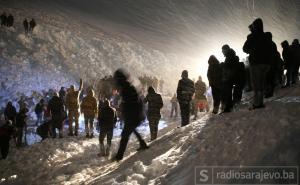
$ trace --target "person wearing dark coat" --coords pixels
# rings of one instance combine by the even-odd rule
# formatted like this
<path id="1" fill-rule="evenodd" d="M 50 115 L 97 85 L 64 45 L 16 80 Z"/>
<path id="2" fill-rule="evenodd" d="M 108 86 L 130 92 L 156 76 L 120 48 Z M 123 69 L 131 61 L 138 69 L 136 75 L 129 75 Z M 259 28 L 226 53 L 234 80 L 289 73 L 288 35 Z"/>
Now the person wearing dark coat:
<path id="1" fill-rule="evenodd" d="M 158 126 L 161 115 L 160 111 L 163 106 L 163 101 L 161 95 L 155 92 L 154 88 L 151 85 L 148 89 L 148 93 L 145 98 L 143 102 L 148 103 L 147 118 L 149 122 L 150 131 L 151 137 L 151 141 L 155 140 L 157 138 L 158 130 Z"/>
<path id="2" fill-rule="evenodd" d="M 63 136 L 63 122 L 64 106 L 63 101 L 59 98 L 57 93 L 54 93 L 53 97 L 50 100 L 48 104 L 48 109 L 50 110 L 51 116 L 51 127 L 52 137 L 55 138 L 56 138 L 56 129 L 60 130 L 59 131 L 59 137 L 62 138 Z"/>
<path id="3" fill-rule="evenodd" d="M 6 159 L 7 156 L 9 151 L 10 144 L 10 140 L 14 132 L 14 128 L 11 121 L 9 120 L 5 121 L 5 124 L 0 127 L 0 143 L 1 159 Z"/>
<path id="4" fill-rule="evenodd" d="M 179 104 L 181 112 L 181 126 L 184 126 L 189 124 L 190 120 L 191 102 L 193 96 L 195 91 L 194 82 L 188 78 L 188 71 L 186 70 L 184 70 L 181 75 L 182 79 L 179 80 L 177 88 L 177 97 Z"/>
<path id="5" fill-rule="evenodd" d="M 286 40 L 282 42 L 281 45 L 283 49 L 282 52 L 282 56 L 284 63 L 285 69 L 287 70 L 286 75 L 287 81 L 284 87 L 289 87 L 291 84 L 293 80 L 294 72 L 294 63 L 292 50 L 288 42 Z"/>
<path id="6" fill-rule="evenodd" d="M 294 62 L 293 71 L 293 76 L 292 83 L 297 83 L 299 80 L 299 74 L 300 58 L 300 46 L 299 41 L 298 39 L 294 39 L 292 43 L 291 48 L 293 56 L 293 64 Z"/>
<path id="7" fill-rule="evenodd" d="M 213 100 L 213 104 L 214 108 L 213 109 L 213 113 L 216 114 L 219 112 L 220 103 L 221 101 L 222 83 L 222 71 L 220 63 L 217 58 L 213 55 L 211 55 L 208 61 L 209 66 L 208 68 L 207 75 L 210 87 L 211 87 L 212 91 Z"/>
<path id="8" fill-rule="evenodd" d="M 59 92 L 59 97 L 65 104 L 66 92 L 64 86 L 63 88 L 62 86 Z"/>
<path id="9" fill-rule="evenodd" d="M 276 71 L 278 59 L 277 51 L 277 47 L 275 43 L 273 42 L 272 37 L 272 33 L 268 32 L 265 33 L 267 39 L 268 45 L 267 50 L 268 48 L 269 62 L 270 68 L 266 75 L 266 85 L 264 94 L 265 98 L 269 98 L 273 96 L 275 85 L 276 74 L 277 70 Z"/>
<path id="10" fill-rule="evenodd" d="M 16 126 L 15 125 L 16 121 L 16 117 L 17 113 L 16 109 L 13 105 L 11 101 L 10 100 L 7 104 L 7 105 L 4 111 L 5 120 L 10 120 L 12 121 L 12 125 Z"/>
<path id="11" fill-rule="evenodd" d="M 137 131 L 136 129 L 141 123 L 141 122 L 145 120 L 144 106 L 142 101 L 135 87 L 129 82 L 128 75 L 123 71 L 119 69 L 114 74 L 115 84 L 120 93 L 122 99 L 121 108 L 122 114 L 124 121 L 124 127 L 121 136 L 120 145 L 117 154 L 113 160 L 119 161 L 123 159 L 124 152 L 125 152 L 130 135 L 133 133 L 135 134 L 140 144 L 140 148 L 137 150 L 144 150 L 148 148 L 147 144 L 145 142 Z"/>
<path id="12" fill-rule="evenodd" d="M 45 122 L 41 124 L 41 125 L 37 127 L 36 132 L 42 139 L 42 141 L 46 139 L 47 137 L 48 139 L 49 133 L 51 133 L 50 129 L 51 127 L 51 121 L 45 121 Z"/>
<path id="13" fill-rule="evenodd" d="M 7 16 L 5 12 L 0 16 L 1 22 L 1 26 L 7 26 Z"/>
<path id="14" fill-rule="evenodd" d="M 35 107 L 35 111 L 37 119 L 36 124 L 36 126 L 43 121 L 43 117 L 44 107 L 45 106 L 44 103 L 44 99 L 41 99 L 37 105 Z"/>
<path id="15" fill-rule="evenodd" d="M 25 34 L 28 34 L 29 28 L 29 24 L 26 18 L 23 22 L 24 30 L 25 30 Z"/>
<path id="16" fill-rule="evenodd" d="M 249 55 L 250 70 L 251 78 L 254 94 L 253 102 L 252 103 L 252 107 L 250 107 L 250 110 L 265 107 L 263 99 L 264 99 L 264 90 L 266 75 L 269 70 L 270 66 L 269 65 L 268 40 L 264 32 L 262 19 L 258 18 L 252 23 L 249 27 L 251 34 L 248 35 L 243 47 L 243 51 Z"/>
<path id="17" fill-rule="evenodd" d="M 236 54 L 234 50 L 232 49 L 231 49 L 227 44 L 222 47 L 222 51 L 225 57 L 225 61 L 224 62 L 219 65 L 221 65 L 222 73 L 222 97 L 221 95 L 222 102 L 223 112 L 231 112 L 234 105 L 240 102 L 242 97 L 242 93 L 245 83 L 245 67 L 243 63 L 239 62 L 239 58 Z"/>
<path id="18" fill-rule="evenodd" d="M 113 136 L 113 130 L 117 121 L 116 110 L 112 107 L 110 105 L 109 99 L 108 101 L 107 99 L 103 101 L 103 105 L 99 111 L 99 115 L 98 118 L 100 130 L 99 138 L 100 148 L 100 154 L 99 152 L 98 156 L 109 156 L 110 152 L 111 143 Z M 105 148 L 104 144 L 104 141 L 105 137 L 107 140 L 107 144 Z"/>
<path id="19" fill-rule="evenodd" d="M 26 114 L 28 111 L 28 109 L 23 107 L 19 112 L 16 117 L 16 142 L 18 147 L 22 146 L 22 141 L 24 133 L 24 128 L 26 133 L 26 130 L 27 125 L 26 120 L 27 116 Z M 26 137 L 25 135 L 25 139 L 26 141 Z"/>
<path id="20" fill-rule="evenodd" d="M 7 18 L 7 27 L 12 27 L 14 23 L 14 18 L 10 13 L 9 16 Z"/>
<path id="21" fill-rule="evenodd" d="M 31 31 L 31 34 L 36 26 L 36 23 L 34 19 L 32 17 L 32 19 L 29 23 L 30 28 L 29 29 L 30 33 Z"/>

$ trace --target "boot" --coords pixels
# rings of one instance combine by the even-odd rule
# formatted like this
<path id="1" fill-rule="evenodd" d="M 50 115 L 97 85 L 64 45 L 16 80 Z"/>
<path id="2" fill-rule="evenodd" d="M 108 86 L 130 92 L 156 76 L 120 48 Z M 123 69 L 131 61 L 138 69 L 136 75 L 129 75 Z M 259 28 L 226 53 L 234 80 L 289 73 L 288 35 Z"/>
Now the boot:
<path id="1" fill-rule="evenodd" d="M 100 153 L 97 155 L 100 157 L 105 156 L 105 148 L 103 144 L 100 144 Z"/>
<path id="2" fill-rule="evenodd" d="M 78 136 L 78 130 L 76 130 L 74 134 L 76 136 Z"/>
<path id="3" fill-rule="evenodd" d="M 106 156 L 109 156 L 110 154 L 110 147 L 111 146 L 107 145 L 105 153 Z"/>
<path id="4" fill-rule="evenodd" d="M 145 150 L 149 148 L 146 144 L 144 144 L 140 146 L 137 150 L 138 151 L 140 151 Z"/>

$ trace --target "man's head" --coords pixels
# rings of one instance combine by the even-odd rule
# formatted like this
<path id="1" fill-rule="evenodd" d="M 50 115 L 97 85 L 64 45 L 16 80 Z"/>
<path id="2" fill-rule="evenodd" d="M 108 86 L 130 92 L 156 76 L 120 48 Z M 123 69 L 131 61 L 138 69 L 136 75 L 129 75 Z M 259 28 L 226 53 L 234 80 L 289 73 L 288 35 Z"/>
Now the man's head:
<path id="1" fill-rule="evenodd" d="M 183 70 L 181 76 L 183 78 L 188 78 L 188 71 L 187 70 Z"/>
<path id="2" fill-rule="evenodd" d="M 230 48 L 228 44 L 226 44 L 222 46 L 222 52 L 224 56 L 227 56 L 230 50 Z"/>
<path id="3" fill-rule="evenodd" d="M 74 92 L 75 90 L 75 86 L 73 85 L 71 85 L 69 90 L 70 92 Z"/>
<path id="4" fill-rule="evenodd" d="M 199 81 L 202 81 L 202 77 L 200 75 L 198 78 Z"/>
<path id="5" fill-rule="evenodd" d="M 148 93 L 151 94 L 155 93 L 155 91 L 153 87 L 151 85 L 148 89 Z"/>

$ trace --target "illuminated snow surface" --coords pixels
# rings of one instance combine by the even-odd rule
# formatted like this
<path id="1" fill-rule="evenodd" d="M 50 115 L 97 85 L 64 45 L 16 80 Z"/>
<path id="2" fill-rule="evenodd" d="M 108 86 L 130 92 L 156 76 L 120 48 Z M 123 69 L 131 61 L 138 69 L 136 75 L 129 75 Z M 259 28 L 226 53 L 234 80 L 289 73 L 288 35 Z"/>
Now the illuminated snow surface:
<path id="1" fill-rule="evenodd" d="M 150 144 L 150 149 L 140 152 L 135 152 L 138 145 L 136 139 L 132 136 L 123 160 L 118 163 L 105 158 L 96 157 L 99 151 L 98 138 L 90 139 L 85 139 L 83 134 L 79 138 L 71 137 L 60 139 L 48 139 L 41 143 L 19 149 L 12 147 L 7 160 L 1 161 L 0 176 L 3 184 L 100 184 L 131 185 L 139 184 L 143 185 L 152 184 L 194 184 L 194 170 L 196 166 L 216 166 L 265 165 L 270 166 L 299 165 L 299 143 L 300 124 L 299 119 L 300 105 L 298 100 L 300 96 L 300 86 L 278 90 L 275 97 L 266 101 L 266 108 L 252 111 L 247 110 L 248 105 L 241 105 L 239 109 L 232 113 L 219 115 L 202 114 L 200 119 L 183 128 L 177 128 L 178 121 L 166 121 L 167 127 L 160 130 L 158 139 Z M 119 141 L 119 137 L 113 138 L 112 153 L 115 154 Z M 149 139 L 148 135 L 144 135 Z"/>
<path id="2" fill-rule="evenodd" d="M 206 78 L 207 62 L 209 55 L 214 54 L 222 61 L 221 46 L 226 43 L 233 47 L 241 58 L 246 57 L 241 49 L 248 33 L 248 26 L 256 17 L 262 17 L 265 24 L 265 31 L 271 31 L 279 48 L 280 42 L 286 39 L 290 41 L 299 37 L 300 0 L 282 0 L 266 1 L 244 0 L 239 1 L 233 0 L 222 1 L 218 0 L 185 1 L 179 0 L 138 0 L 91 0 L 87 1 L 77 0 L 21 0 L 0 0 L 0 11 L 14 14 L 16 28 L 0 28 L 0 78 L 1 82 L 0 97 L 0 107 L 4 107 L 8 100 L 16 101 L 20 93 L 31 95 L 32 90 L 38 91 L 76 84 L 81 76 L 92 85 L 94 80 L 112 73 L 116 69 L 122 67 L 131 72 L 134 78 L 144 73 L 165 78 L 166 86 L 173 93 L 182 69 L 188 69 L 192 78 L 196 79 L 199 74 Z M 30 134 L 32 146 L 16 149 L 13 145 L 6 161 L 0 160 L 0 184 L 97 184 L 101 185 L 106 184 L 126 185 L 149 184 L 194 184 L 194 166 L 220 165 L 299 165 L 299 137 L 299 103 L 300 91 L 298 86 L 288 89 L 279 90 L 274 98 L 267 101 L 266 108 L 249 112 L 247 108 L 249 99 L 245 99 L 246 104 L 242 104 L 236 112 L 217 116 L 208 114 L 204 115 L 198 120 L 183 128 L 177 128 L 178 121 L 165 120 L 159 133 L 159 138 L 150 144 L 150 149 L 142 152 L 135 152 L 138 145 L 133 136 L 126 151 L 124 161 L 111 163 L 108 159 L 96 157 L 99 151 L 98 138 L 86 139 L 83 132 L 78 138 L 68 137 L 61 139 L 48 139 L 41 143 L 35 143 L 40 139 Z M 35 17 L 38 25 L 31 37 L 26 37 L 23 30 L 22 21 L 26 18 Z M 112 153 L 115 154 L 119 141 L 119 136 L 113 139 Z M 149 139 L 147 125 L 141 128 L 144 135 Z M 116 130 L 116 137 L 121 131 Z"/>

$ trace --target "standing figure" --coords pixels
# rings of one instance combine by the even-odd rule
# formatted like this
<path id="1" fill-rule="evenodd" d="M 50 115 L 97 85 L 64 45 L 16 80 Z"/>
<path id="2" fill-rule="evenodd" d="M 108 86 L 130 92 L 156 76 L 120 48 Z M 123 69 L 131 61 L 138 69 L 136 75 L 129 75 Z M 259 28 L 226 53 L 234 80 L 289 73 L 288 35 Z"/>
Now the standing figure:
<path id="1" fill-rule="evenodd" d="M 145 103 L 148 103 L 147 118 L 149 122 L 150 131 L 151 135 L 151 141 L 155 140 L 157 138 L 158 130 L 158 126 L 161 115 L 160 111 L 163 106 L 163 103 L 161 95 L 155 92 L 154 88 L 151 85 L 148 89 L 148 93 L 144 100 Z"/>
<path id="2" fill-rule="evenodd" d="M 9 16 L 7 18 L 7 27 L 12 27 L 14 23 L 14 18 L 10 13 Z"/>
<path id="3" fill-rule="evenodd" d="M 298 39 L 294 39 L 291 46 L 293 57 L 293 65 L 294 63 L 293 70 L 293 78 L 292 83 L 297 83 L 299 80 L 299 74 L 300 58 L 300 46 L 299 41 Z"/>
<path id="4" fill-rule="evenodd" d="M 59 98 L 57 93 L 55 92 L 50 100 L 48 104 L 48 109 L 50 110 L 51 118 L 50 124 L 51 128 L 52 136 L 54 138 L 56 138 L 56 129 L 60 130 L 59 131 L 59 138 L 62 138 L 63 136 L 63 120 L 64 108 L 63 101 Z"/>
<path id="5" fill-rule="evenodd" d="M 5 12 L 0 16 L 1 22 L 1 26 L 6 26 L 7 24 L 7 16 Z"/>
<path id="6" fill-rule="evenodd" d="M 177 88 L 177 97 L 179 104 L 181 112 L 181 126 L 184 126 L 189 124 L 190 118 L 190 114 L 191 102 L 193 95 L 195 91 L 194 84 L 194 82 L 188 78 L 188 71 L 186 70 L 184 70 L 181 75 L 182 79 L 179 80 Z"/>
<path id="7" fill-rule="evenodd" d="M 68 135 L 71 136 L 75 135 L 76 136 L 78 135 L 79 123 L 79 110 L 78 112 L 79 106 L 79 96 L 82 90 L 83 82 L 82 84 L 82 79 L 80 79 L 80 86 L 78 90 L 76 92 L 74 85 L 71 85 L 69 90 L 66 96 L 66 106 L 68 110 L 69 126 L 69 131 Z M 75 131 L 73 134 L 73 123 L 75 120 Z"/>
<path id="8" fill-rule="evenodd" d="M 176 92 L 171 99 L 170 101 L 171 103 L 171 111 L 170 118 L 172 118 L 175 111 L 175 116 L 174 114 L 175 118 L 176 118 L 178 114 L 178 102 L 176 94 Z"/>
<path id="9" fill-rule="evenodd" d="M 199 109 L 201 111 L 203 111 L 205 108 L 207 112 L 209 111 L 209 107 L 207 101 L 206 96 L 205 94 L 207 89 L 206 88 L 206 84 L 202 81 L 202 77 L 200 75 L 198 79 L 198 80 L 195 84 L 195 94 L 194 99 L 195 97 L 194 114 L 194 120 L 195 118 L 196 120 Z"/>
<path id="10" fill-rule="evenodd" d="M 243 51 L 248 54 L 249 54 L 250 72 L 253 90 L 254 92 L 254 96 L 252 104 L 252 107 L 250 107 L 250 110 L 265 107 L 264 102 L 264 94 L 266 75 L 268 72 L 270 67 L 269 64 L 269 59 L 268 46 L 269 48 L 268 40 L 264 32 L 262 19 L 258 18 L 252 23 L 249 27 L 251 34 L 248 35 L 243 47 Z"/>
<path id="11" fill-rule="evenodd" d="M 64 87 L 61 87 L 60 91 L 59 92 L 59 97 L 64 103 L 65 105 L 66 92 Z"/>
<path id="12" fill-rule="evenodd" d="M 29 28 L 29 24 L 26 18 L 23 22 L 24 30 L 25 30 L 25 34 L 28 34 Z"/>
<path id="13" fill-rule="evenodd" d="M 208 63 L 209 65 L 207 75 L 210 87 L 211 87 L 213 99 L 213 104 L 214 108 L 213 109 L 213 113 L 216 114 L 219 112 L 220 103 L 221 101 L 222 83 L 222 70 L 220 64 L 220 63 L 214 55 L 213 55 L 209 57 Z"/>
<path id="14" fill-rule="evenodd" d="M 44 99 L 41 99 L 37 105 L 35 107 L 35 111 L 37 119 L 36 124 L 37 127 L 39 124 L 40 123 L 43 121 L 43 113 L 45 108 L 43 107 L 45 107 L 44 103 Z"/>
<path id="15" fill-rule="evenodd" d="M 114 78 L 116 86 L 120 93 L 120 95 L 122 99 L 121 108 L 124 121 L 124 127 L 121 136 L 120 145 L 117 154 L 114 159 L 118 161 L 123 159 L 124 152 L 125 152 L 130 135 L 133 133 L 135 134 L 140 144 L 140 148 L 137 150 L 144 150 L 148 148 L 147 144 L 145 142 L 137 131 L 136 129 L 141 123 L 145 118 L 143 107 L 144 107 L 143 103 L 139 97 L 139 95 L 135 87 L 129 82 L 128 77 L 123 71 L 119 69 L 114 74 Z"/>
<path id="16" fill-rule="evenodd" d="M 282 56 L 284 63 L 285 69 L 287 70 L 286 75 L 287 81 L 284 87 L 289 87 L 291 84 L 293 80 L 293 75 L 294 70 L 293 69 L 294 65 L 293 56 L 292 50 L 288 42 L 289 41 L 283 41 L 281 44 L 282 48 L 283 48 L 282 52 Z"/>
<path id="17" fill-rule="evenodd" d="M 10 120 L 12 121 L 12 125 L 15 126 L 16 120 L 16 116 L 17 114 L 16 109 L 13 105 L 11 101 L 10 100 L 7 104 L 7 105 L 4 111 L 5 120 L 8 121 L 6 120 Z"/>
<path id="18" fill-rule="evenodd" d="M 0 147 L 1 157 L 0 159 L 6 159 L 7 156 L 9 151 L 10 143 L 11 136 L 12 136 L 14 132 L 14 128 L 12 124 L 11 120 L 9 120 L 5 121 L 5 124 L 0 127 Z"/>
<path id="19" fill-rule="evenodd" d="M 86 137 L 89 138 L 93 138 L 94 136 L 93 132 L 94 128 L 94 120 L 98 112 L 97 101 L 94 95 L 94 91 L 91 89 L 89 89 L 88 92 L 87 96 L 83 98 L 81 105 L 81 112 L 84 114 L 85 126 Z"/>
<path id="20" fill-rule="evenodd" d="M 22 108 L 19 112 L 16 117 L 16 142 L 18 147 L 22 146 L 22 143 L 24 132 L 25 129 L 25 133 L 27 129 L 25 128 L 27 127 L 26 122 L 27 115 L 25 114 L 29 111 L 28 110 L 27 108 Z M 26 142 L 26 134 L 25 136 L 25 144 Z"/>
<path id="21" fill-rule="evenodd" d="M 98 122 L 99 120 L 100 133 L 99 137 L 100 149 L 100 153 L 98 154 L 99 158 L 101 156 L 109 156 L 110 153 L 111 141 L 113 137 L 113 130 L 117 121 L 116 112 L 114 108 L 110 106 L 110 103 L 108 99 L 104 100 L 103 105 L 99 111 Z M 104 140 L 106 136 L 107 142 L 106 149 L 104 145 Z"/>
<path id="22" fill-rule="evenodd" d="M 36 23 L 34 19 L 32 17 L 32 19 L 29 23 L 30 28 L 29 29 L 30 33 L 31 31 L 31 34 L 36 26 Z"/>

